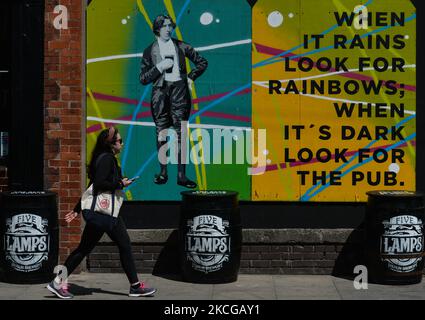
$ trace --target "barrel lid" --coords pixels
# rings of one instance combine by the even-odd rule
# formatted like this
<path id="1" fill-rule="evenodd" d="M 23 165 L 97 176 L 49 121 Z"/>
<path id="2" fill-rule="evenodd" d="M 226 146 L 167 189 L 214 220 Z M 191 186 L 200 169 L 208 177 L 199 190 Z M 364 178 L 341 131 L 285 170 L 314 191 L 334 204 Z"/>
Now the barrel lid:
<path id="1" fill-rule="evenodd" d="M 238 192 L 234 191 L 226 190 L 198 190 L 196 191 L 183 191 L 182 190 L 181 195 L 186 196 L 203 198 L 203 197 L 207 198 L 208 197 L 230 197 L 238 195 Z"/>
<path id="2" fill-rule="evenodd" d="M 13 197 L 47 197 L 51 196 L 56 195 L 56 193 L 49 191 L 8 191 L 0 193 L 2 196 Z"/>
<path id="3" fill-rule="evenodd" d="M 423 193 L 414 191 L 402 190 L 377 190 L 375 191 L 369 191 L 365 193 L 369 196 L 376 197 L 388 197 L 397 198 L 404 197 L 402 198 L 414 197 L 418 198 L 419 197 L 423 197 L 424 195 Z"/>

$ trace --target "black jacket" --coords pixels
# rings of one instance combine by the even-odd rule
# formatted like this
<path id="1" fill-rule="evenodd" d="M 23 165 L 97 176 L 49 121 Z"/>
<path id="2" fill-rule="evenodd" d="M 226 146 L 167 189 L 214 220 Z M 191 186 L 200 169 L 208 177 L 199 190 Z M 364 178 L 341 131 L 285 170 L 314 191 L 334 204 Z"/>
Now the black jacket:
<path id="1" fill-rule="evenodd" d="M 172 40 L 175 46 L 179 62 L 179 69 L 182 80 L 187 80 L 187 76 L 194 81 L 205 71 L 208 65 L 207 60 L 198 54 L 193 47 L 186 43 L 172 38 Z M 156 87 L 162 87 L 165 77 L 163 73 L 162 75 L 156 66 L 162 59 L 160 52 L 158 41 L 154 41 L 151 45 L 144 50 L 141 61 L 140 82 L 144 85 L 151 83 Z M 188 75 L 186 67 L 185 57 L 189 58 L 195 65 L 195 67 Z"/>
<path id="2" fill-rule="evenodd" d="M 90 181 L 88 187 L 93 183 L 94 192 L 96 193 L 105 191 L 109 191 L 113 192 L 120 189 L 123 189 L 121 168 L 119 167 L 118 162 L 114 155 L 111 153 L 105 153 L 97 164 L 93 181 Z M 81 211 L 81 198 L 74 208 L 74 211 L 78 213 Z"/>

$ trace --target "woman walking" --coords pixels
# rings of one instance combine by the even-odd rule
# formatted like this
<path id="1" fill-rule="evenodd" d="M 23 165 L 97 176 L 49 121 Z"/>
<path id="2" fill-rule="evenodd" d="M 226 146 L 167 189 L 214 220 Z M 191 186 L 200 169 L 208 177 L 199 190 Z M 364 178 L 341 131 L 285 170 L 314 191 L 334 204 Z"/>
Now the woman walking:
<path id="1" fill-rule="evenodd" d="M 87 222 L 82 235 L 80 243 L 76 250 L 72 252 L 65 262 L 67 276 L 69 276 L 81 262 L 94 248 L 105 232 L 118 245 L 121 263 L 124 270 L 130 283 L 129 296 L 136 297 L 153 295 L 157 289 L 145 287 L 143 283 L 139 282 L 133 257 L 131 247 L 131 243 L 123 219 L 120 215 L 109 228 L 103 228 L 93 224 L 85 216 L 91 213 L 84 210 L 83 215 Z M 130 185 L 133 181 L 123 177 L 117 161 L 116 156 L 121 150 L 123 145 L 122 139 L 118 131 L 114 126 L 104 130 L 99 134 L 96 144 L 94 148 L 88 168 L 89 185 L 93 183 L 93 194 L 107 191 L 114 192 L 122 189 Z M 74 297 L 68 290 L 67 285 L 67 281 L 61 281 L 61 274 L 59 274 L 47 285 L 47 289 L 62 299 L 70 299 Z M 73 210 L 66 214 L 65 219 L 67 223 L 73 221 L 81 211 L 81 202 L 79 201 Z"/>

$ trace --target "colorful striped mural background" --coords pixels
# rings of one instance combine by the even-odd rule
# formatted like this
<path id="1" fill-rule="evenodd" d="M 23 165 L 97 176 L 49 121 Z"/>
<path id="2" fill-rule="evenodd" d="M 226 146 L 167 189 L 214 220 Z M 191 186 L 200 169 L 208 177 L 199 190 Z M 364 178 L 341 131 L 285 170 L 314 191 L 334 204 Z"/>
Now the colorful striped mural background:
<path id="1" fill-rule="evenodd" d="M 179 200 L 182 189 L 175 184 L 176 165 L 169 165 L 169 182 L 160 186 L 153 184 L 153 175 L 158 172 L 155 142 L 155 131 L 150 112 L 150 86 L 142 86 L 139 82 L 140 60 L 143 50 L 155 39 L 151 30 L 152 22 L 158 14 L 167 13 L 178 23 L 174 37 L 190 43 L 209 61 L 208 70 L 196 81 L 192 95 L 193 103 L 189 130 L 195 139 L 188 145 L 198 152 L 196 159 L 204 159 L 207 163 L 192 162 L 188 167 L 188 175 L 196 181 L 201 190 L 223 189 L 239 191 L 241 200 L 266 201 L 365 201 L 365 191 L 380 189 L 415 189 L 415 176 L 416 48 L 415 10 L 410 1 L 382 0 L 357 1 L 351 0 L 288 0 L 282 1 L 258 0 L 252 9 L 246 0 L 173 0 L 121 0 L 93 0 L 87 9 L 87 155 L 91 152 L 96 136 L 101 129 L 113 124 L 118 127 L 125 141 L 124 149 L 120 156 L 120 163 L 126 176 L 141 175 L 140 179 L 127 190 L 127 200 Z M 298 86 L 304 80 L 339 80 L 343 86 L 349 80 L 395 81 L 404 85 L 404 96 L 383 94 L 366 94 L 361 90 L 354 95 L 306 94 L 269 94 L 268 83 L 270 79 L 282 80 L 282 88 L 292 79 Z M 404 12 L 406 20 L 405 25 L 383 27 L 372 25 L 365 29 L 336 25 L 334 12 L 353 12 L 358 4 L 364 4 L 369 12 Z M 334 107 L 333 103 L 405 103 L 404 117 L 359 117 L 356 112 L 352 117 L 337 117 Z M 344 35 L 350 40 L 358 33 L 361 37 L 404 34 L 405 47 L 401 49 L 334 49 L 332 41 L 334 34 Z M 402 133 L 404 140 L 364 139 L 343 140 L 336 132 L 343 125 L 349 125 L 358 131 L 364 125 L 372 130 L 377 126 L 404 126 Z M 314 159 L 306 163 L 285 161 L 284 150 L 288 149 L 293 156 L 302 147 L 314 150 L 325 148 L 331 150 L 347 148 L 347 163 L 321 163 Z M 289 59 L 289 65 L 296 68 L 301 57 L 308 57 L 315 61 L 322 56 L 334 60 L 338 57 L 347 57 L 348 72 L 321 71 L 316 67 L 307 72 L 287 72 L 284 67 L 284 57 Z M 403 58 L 405 62 L 404 72 L 364 70 L 359 72 L 357 62 L 359 57 Z M 359 148 L 404 150 L 403 163 L 365 161 L 359 164 L 357 152 Z M 226 128 L 233 138 L 233 145 L 223 144 L 220 149 L 222 154 L 233 150 L 233 164 L 212 163 L 218 152 L 213 146 L 213 131 Z M 353 186 L 351 180 L 353 171 L 370 172 L 372 180 L 385 172 L 397 172 L 397 186 L 372 185 L 365 180 Z M 341 171 L 341 185 L 331 185 L 327 183 L 314 185 L 308 177 L 303 185 L 298 170 L 313 173 Z M 263 155 L 267 162 L 253 168 L 245 155 L 243 163 L 236 163 L 236 145 L 242 140 L 253 149 L 254 155 Z M 305 131 L 299 140 L 284 138 L 284 126 L 305 125 Z M 305 34 L 320 34 L 324 37 L 319 49 L 302 47 Z M 267 129 L 267 147 L 260 150 L 256 150 L 258 129 Z M 319 139 L 318 127 L 328 125 L 333 134 L 330 140 Z M 195 141 L 200 132 L 204 135 L 203 141 Z M 249 136 L 254 135 L 254 145 L 250 145 Z M 206 137 L 212 137 L 208 151 Z"/>

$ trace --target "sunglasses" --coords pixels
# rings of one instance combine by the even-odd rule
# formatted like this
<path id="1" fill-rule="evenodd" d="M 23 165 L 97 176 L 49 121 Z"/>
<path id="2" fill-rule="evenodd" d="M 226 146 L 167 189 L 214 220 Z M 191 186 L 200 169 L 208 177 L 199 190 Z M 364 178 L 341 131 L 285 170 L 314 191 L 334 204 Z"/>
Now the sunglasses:
<path id="1" fill-rule="evenodd" d="M 118 143 L 123 144 L 123 139 L 121 138 L 119 139 L 118 139 L 114 142 L 120 142 Z"/>

